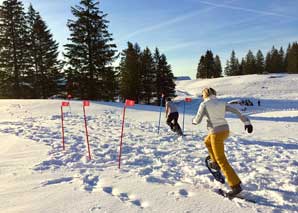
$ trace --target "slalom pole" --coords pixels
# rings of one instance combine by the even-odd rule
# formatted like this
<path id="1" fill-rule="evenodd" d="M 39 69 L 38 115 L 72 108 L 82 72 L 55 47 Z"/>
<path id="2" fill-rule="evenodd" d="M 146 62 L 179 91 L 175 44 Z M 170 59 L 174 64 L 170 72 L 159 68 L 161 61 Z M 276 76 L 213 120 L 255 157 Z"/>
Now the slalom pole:
<path id="1" fill-rule="evenodd" d="M 124 124 L 125 118 L 126 106 L 124 105 L 123 111 L 122 126 L 121 133 L 120 144 L 120 148 L 118 160 L 118 168 L 120 169 L 121 162 L 122 150 L 123 138 Z"/>
<path id="2" fill-rule="evenodd" d="M 158 134 L 159 134 L 160 128 L 161 119 L 162 105 L 164 95 L 163 93 L 160 99 L 160 107 L 159 120 L 158 130 Z"/>
<path id="3" fill-rule="evenodd" d="M 63 106 L 61 106 L 61 119 L 62 133 L 62 144 L 63 150 L 65 150 L 65 146 L 64 135 L 64 127 L 63 112 Z"/>
<path id="4" fill-rule="evenodd" d="M 88 153 L 89 160 L 91 160 L 91 154 L 89 140 L 88 134 L 87 121 L 86 117 L 85 106 L 89 106 L 90 105 L 89 101 L 83 101 L 83 107 L 84 117 L 85 125 L 86 141 L 87 145 Z"/>
<path id="5" fill-rule="evenodd" d="M 123 109 L 122 124 L 121 135 L 120 139 L 120 143 L 119 147 L 120 146 L 118 158 L 118 169 L 120 169 L 121 163 L 122 149 L 123 139 L 124 125 L 125 121 L 125 117 L 126 107 L 129 106 L 134 106 L 135 102 L 132 100 L 130 100 L 126 99 Z"/>
<path id="6" fill-rule="evenodd" d="M 184 128 L 185 116 L 185 100 L 182 102 L 184 102 L 184 106 L 183 115 L 183 125 L 182 132 L 184 132 Z"/>
<path id="7" fill-rule="evenodd" d="M 184 101 L 184 105 L 183 118 L 183 131 L 181 132 L 184 132 L 184 126 L 185 114 L 186 108 L 185 110 L 186 106 L 185 108 L 186 105 L 186 102 L 188 102 L 188 103 L 192 101 L 192 99 L 190 98 L 185 98 Z"/>
<path id="8" fill-rule="evenodd" d="M 69 102 L 67 102 L 63 101 L 61 104 L 61 124 L 62 128 L 61 126 L 62 130 L 62 142 L 63 150 L 65 150 L 65 146 L 64 131 L 64 117 L 63 108 L 64 106 L 68 106 L 70 105 Z"/>

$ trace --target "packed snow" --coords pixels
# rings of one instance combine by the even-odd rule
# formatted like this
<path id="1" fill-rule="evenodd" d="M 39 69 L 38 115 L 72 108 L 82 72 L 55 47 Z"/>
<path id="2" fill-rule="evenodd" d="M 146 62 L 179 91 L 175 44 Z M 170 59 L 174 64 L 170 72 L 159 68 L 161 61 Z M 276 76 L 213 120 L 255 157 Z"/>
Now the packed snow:
<path id="1" fill-rule="evenodd" d="M 70 101 L 70 107 L 63 107 L 66 150 L 62 149 L 60 108 L 62 100 L 0 100 L 0 212 L 214 212 L 298 212 L 298 133 L 297 129 L 298 117 L 298 75 L 274 74 L 276 75 L 255 75 L 219 78 L 220 79 L 177 81 L 177 96 L 175 100 L 179 108 L 180 116 L 179 121 L 182 127 L 184 104 L 182 100 L 186 97 L 191 97 L 194 101 L 185 104 L 185 137 L 179 137 L 170 131 L 165 122 L 164 107 L 162 114 L 161 127 L 158 135 L 159 107 L 142 105 L 127 108 L 124 130 L 121 169 L 118 169 L 118 156 L 122 119 L 123 103 L 93 102 L 86 110 L 92 160 L 89 160 L 86 143 L 82 101 Z M 229 161 L 242 180 L 244 190 L 243 195 L 255 201 L 254 203 L 239 199 L 228 200 L 213 192 L 218 188 L 229 189 L 227 185 L 223 185 L 215 181 L 204 164 L 204 159 L 208 154 L 203 142 L 207 133 L 205 120 L 198 126 L 192 126 L 191 121 L 201 101 L 200 92 L 204 86 L 210 86 L 218 90 L 218 97 L 228 101 L 235 99 L 250 99 L 255 106 L 236 106 L 249 116 L 254 127 L 253 135 L 246 133 L 240 120 L 232 115 L 226 115 L 232 132 L 225 143 L 225 150 Z M 259 99 L 262 105 L 256 104 Z"/>

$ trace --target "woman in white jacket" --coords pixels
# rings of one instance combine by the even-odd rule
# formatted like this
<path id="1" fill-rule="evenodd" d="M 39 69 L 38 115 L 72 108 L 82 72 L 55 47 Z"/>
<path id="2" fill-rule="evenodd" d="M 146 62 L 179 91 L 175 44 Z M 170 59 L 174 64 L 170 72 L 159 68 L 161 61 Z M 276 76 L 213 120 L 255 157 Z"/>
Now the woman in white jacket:
<path id="1" fill-rule="evenodd" d="M 254 130 L 248 118 L 240 113 L 237 109 L 233 108 L 226 103 L 216 98 L 216 91 L 211 88 L 206 88 L 202 90 L 203 101 L 200 105 L 197 114 L 193 120 L 193 124 L 199 124 L 204 116 L 208 117 L 207 118 L 207 127 L 209 131 L 208 135 L 205 139 L 205 144 L 208 150 L 214 168 L 220 166 L 220 169 L 226 178 L 228 183 L 232 190 L 226 194 L 231 198 L 242 191 L 241 185 L 241 181 L 238 176 L 228 162 L 224 152 L 224 141 L 228 138 L 229 134 L 229 127 L 227 122 L 225 118 L 225 112 L 228 111 L 233 113 L 237 115 L 245 125 L 245 129 L 250 133 Z"/>

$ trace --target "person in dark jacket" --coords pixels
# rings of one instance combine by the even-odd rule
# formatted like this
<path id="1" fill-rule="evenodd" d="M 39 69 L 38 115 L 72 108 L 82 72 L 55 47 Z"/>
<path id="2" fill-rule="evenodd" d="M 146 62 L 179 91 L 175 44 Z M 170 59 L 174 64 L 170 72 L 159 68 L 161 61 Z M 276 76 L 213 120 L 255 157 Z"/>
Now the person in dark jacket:
<path id="1" fill-rule="evenodd" d="M 173 102 L 172 102 L 171 98 L 167 98 L 166 105 L 166 116 L 167 120 L 166 121 L 167 125 L 169 125 L 172 131 L 177 132 L 178 135 L 182 135 L 183 134 L 180 126 L 178 122 L 179 114 L 177 108 Z"/>

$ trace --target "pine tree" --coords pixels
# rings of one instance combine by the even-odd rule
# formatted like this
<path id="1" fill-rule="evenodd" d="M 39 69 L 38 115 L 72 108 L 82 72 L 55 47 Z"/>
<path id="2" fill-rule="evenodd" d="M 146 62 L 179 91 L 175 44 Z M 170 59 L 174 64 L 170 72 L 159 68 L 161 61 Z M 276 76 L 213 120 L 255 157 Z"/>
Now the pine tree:
<path id="1" fill-rule="evenodd" d="M 268 52 L 266 56 L 265 63 L 265 72 L 268 73 L 272 73 L 272 57 L 271 52 Z"/>
<path id="2" fill-rule="evenodd" d="M 243 57 L 239 66 L 239 71 L 240 75 L 243 75 L 244 74 L 245 60 Z"/>
<path id="3" fill-rule="evenodd" d="M 68 80 L 71 82 L 75 82 L 79 83 L 79 88 L 73 88 L 73 92 L 81 98 L 96 99 L 113 100 L 114 98 L 115 91 L 111 91 L 115 86 L 115 81 L 116 79 L 115 72 L 111 64 L 115 59 L 116 45 L 112 43 L 113 39 L 108 31 L 108 21 L 105 19 L 108 14 L 103 14 L 103 12 L 99 10 L 99 3 L 92 0 L 80 0 L 80 6 L 76 6 L 71 8 L 72 13 L 76 19 L 74 20 L 69 20 L 67 25 L 71 33 L 69 40 L 71 42 L 65 45 L 66 71 Z"/>
<path id="4" fill-rule="evenodd" d="M 157 84 L 161 85 L 162 91 L 163 94 L 167 97 L 175 97 L 175 89 L 174 76 L 171 69 L 171 66 L 168 64 L 166 56 L 163 54 L 162 53 L 160 59 L 159 63 L 160 71 L 162 77 L 162 81 L 161 82 L 157 82 Z"/>
<path id="5" fill-rule="evenodd" d="M 284 47 L 280 47 L 278 54 L 279 57 L 278 58 L 279 62 L 278 60 L 278 68 L 279 72 L 283 73 L 286 72 L 285 63 L 285 54 L 283 48 Z"/>
<path id="6" fill-rule="evenodd" d="M 0 66 L 1 78 L 2 96 L 14 98 L 22 98 L 27 97 L 27 89 L 31 90 L 30 89 L 30 85 L 24 84 L 24 79 L 26 76 L 26 71 L 28 67 L 27 40 L 28 38 L 24 10 L 22 2 L 17 0 L 5 0 L 0 8 Z"/>
<path id="7" fill-rule="evenodd" d="M 227 65 L 225 71 L 225 72 L 227 76 L 231 76 L 240 75 L 239 64 L 239 62 L 237 58 L 234 49 L 231 54 L 230 60 L 228 62 L 227 60 Z"/>
<path id="8" fill-rule="evenodd" d="M 218 55 L 216 55 L 214 60 L 215 66 L 214 77 L 217 78 L 222 76 L 222 68 L 220 58 Z"/>
<path id="9" fill-rule="evenodd" d="M 120 74 L 120 95 L 122 99 L 123 100 L 127 99 L 131 99 L 135 100 L 138 104 L 140 96 L 141 80 L 141 68 L 140 70 L 141 65 L 140 60 L 141 62 L 141 53 L 140 48 L 137 44 L 133 45 L 132 43 L 128 42 L 128 46 L 127 49 L 123 50 L 122 54 L 121 55 L 121 60 L 119 69 L 120 71 L 119 76 Z"/>
<path id="10" fill-rule="evenodd" d="M 158 104 L 162 94 L 164 94 L 166 98 L 167 97 L 175 97 L 175 89 L 174 76 L 172 72 L 171 67 L 168 63 L 165 55 L 160 53 L 158 49 L 158 48 L 155 49 L 154 58 L 155 70 L 156 76 L 154 84 L 156 89 L 154 93 L 155 93 L 155 97 L 157 97 Z"/>
<path id="11" fill-rule="evenodd" d="M 285 55 L 284 62 L 284 68 L 287 73 L 288 71 L 288 56 L 291 49 L 291 45 L 289 42 L 288 47 Z"/>
<path id="12" fill-rule="evenodd" d="M 252 52 L 253 51 L 249 50 L 245 58 L 245 62 L 243 68 L 244 75 L 245 74 L 256 74 L 256 61 L 255 57 Z"/>
<path id="13" fill-rule="evenodd" d="M 277 49 L 273 46 L 271 50 L 271 62 L 270 60 L 271 66 L 271 73 L 280 73 L 282 68 L 283 60 L 280 55 Z"/>
<path id="14" fill-rule="evenodd" d="M 205 58 L 205 65 L 207 74 L 207 78 L 212 78 L 214 77 L 215 65 L 215 64 L 212 51 L 210 50 L 209 49 L 206 53 Z"/>
<path id="15" fill-rule="evenodd" d="M 207 78 L 207 72 L 206 72 L 207 70 L 205 66 L 205 56 L 201 56 L 197 69 L 197 73 L 196 76 L 197 80 L 199 78 Z"/>
<path id="16" fill-rule="evenodd" d="M 219 70 L 217 70 L 214 57 L 213 58 L 213 54 L 211 50 L 207 50 L 205 55 L 200 58 L 200 61 L 197 68 L 197 78 L 213 78 L 220 77 Z M 219 66 L 218 61 L 217 62 L 217 66 Z M 221 66 L 217 68 L 221 69 Z M 219 61 L 220 63 L 220 60 Z"/>
<path id="17" fill-rule="evenodd" d="M 231 64 L 230 66 L 230 60 L 227 60 L 226 63 L 224 70 L 226 76 L 232 76 L 233 72 L 232 74 Z"/>
<path id="18" fill-rule="evenodd" d="M 298 72 L 298 43 L 296 42 L 294 42 L 290 48 L 289 50 L 288 57 L 287 72 L 292 74 L 295 73 L 297 74 Z"/>
<path id="19" fill-rule="evenodd" d="M 153 82 L 155 78 L 155 74 L 153 58 L 152 54 L 149 48 L 148 47 L 142 52 L 140 61 L 141 63 L 141 79 L 142 83 L 141 88 L 141 100 L 148 104 L 152 103 L 151 102 L 151 100 L 154 96 L 153 95 L 154 85 L 151 83 Z"/>
<path id="20" fill-rule="evenodd" d="M 265 69 L 265 64 L 264 57 L 261 51 L 262 50 L 258 50 L 257 54 L 256 55 L 256 73 L 259 74 L 263 74 Z"/>
<path id="21" fill-rule="evenodd" d="M 30 4 L 28 11 L 27 20 L 29 31 L 29 43 L 28 47 L 29 53 L 31 60 L 30 73 L 29 71 L 27 82 L 33 85 L 35 96 L 35 98 L 46 98 L 57 93 L 58 90 L 57 80 L 62 77 L 58 70 L 61 68 L 60 64 L 58 60 L 58 43 L 54 39 L 47 26 L 38 13 L 34 9 Z"/>

